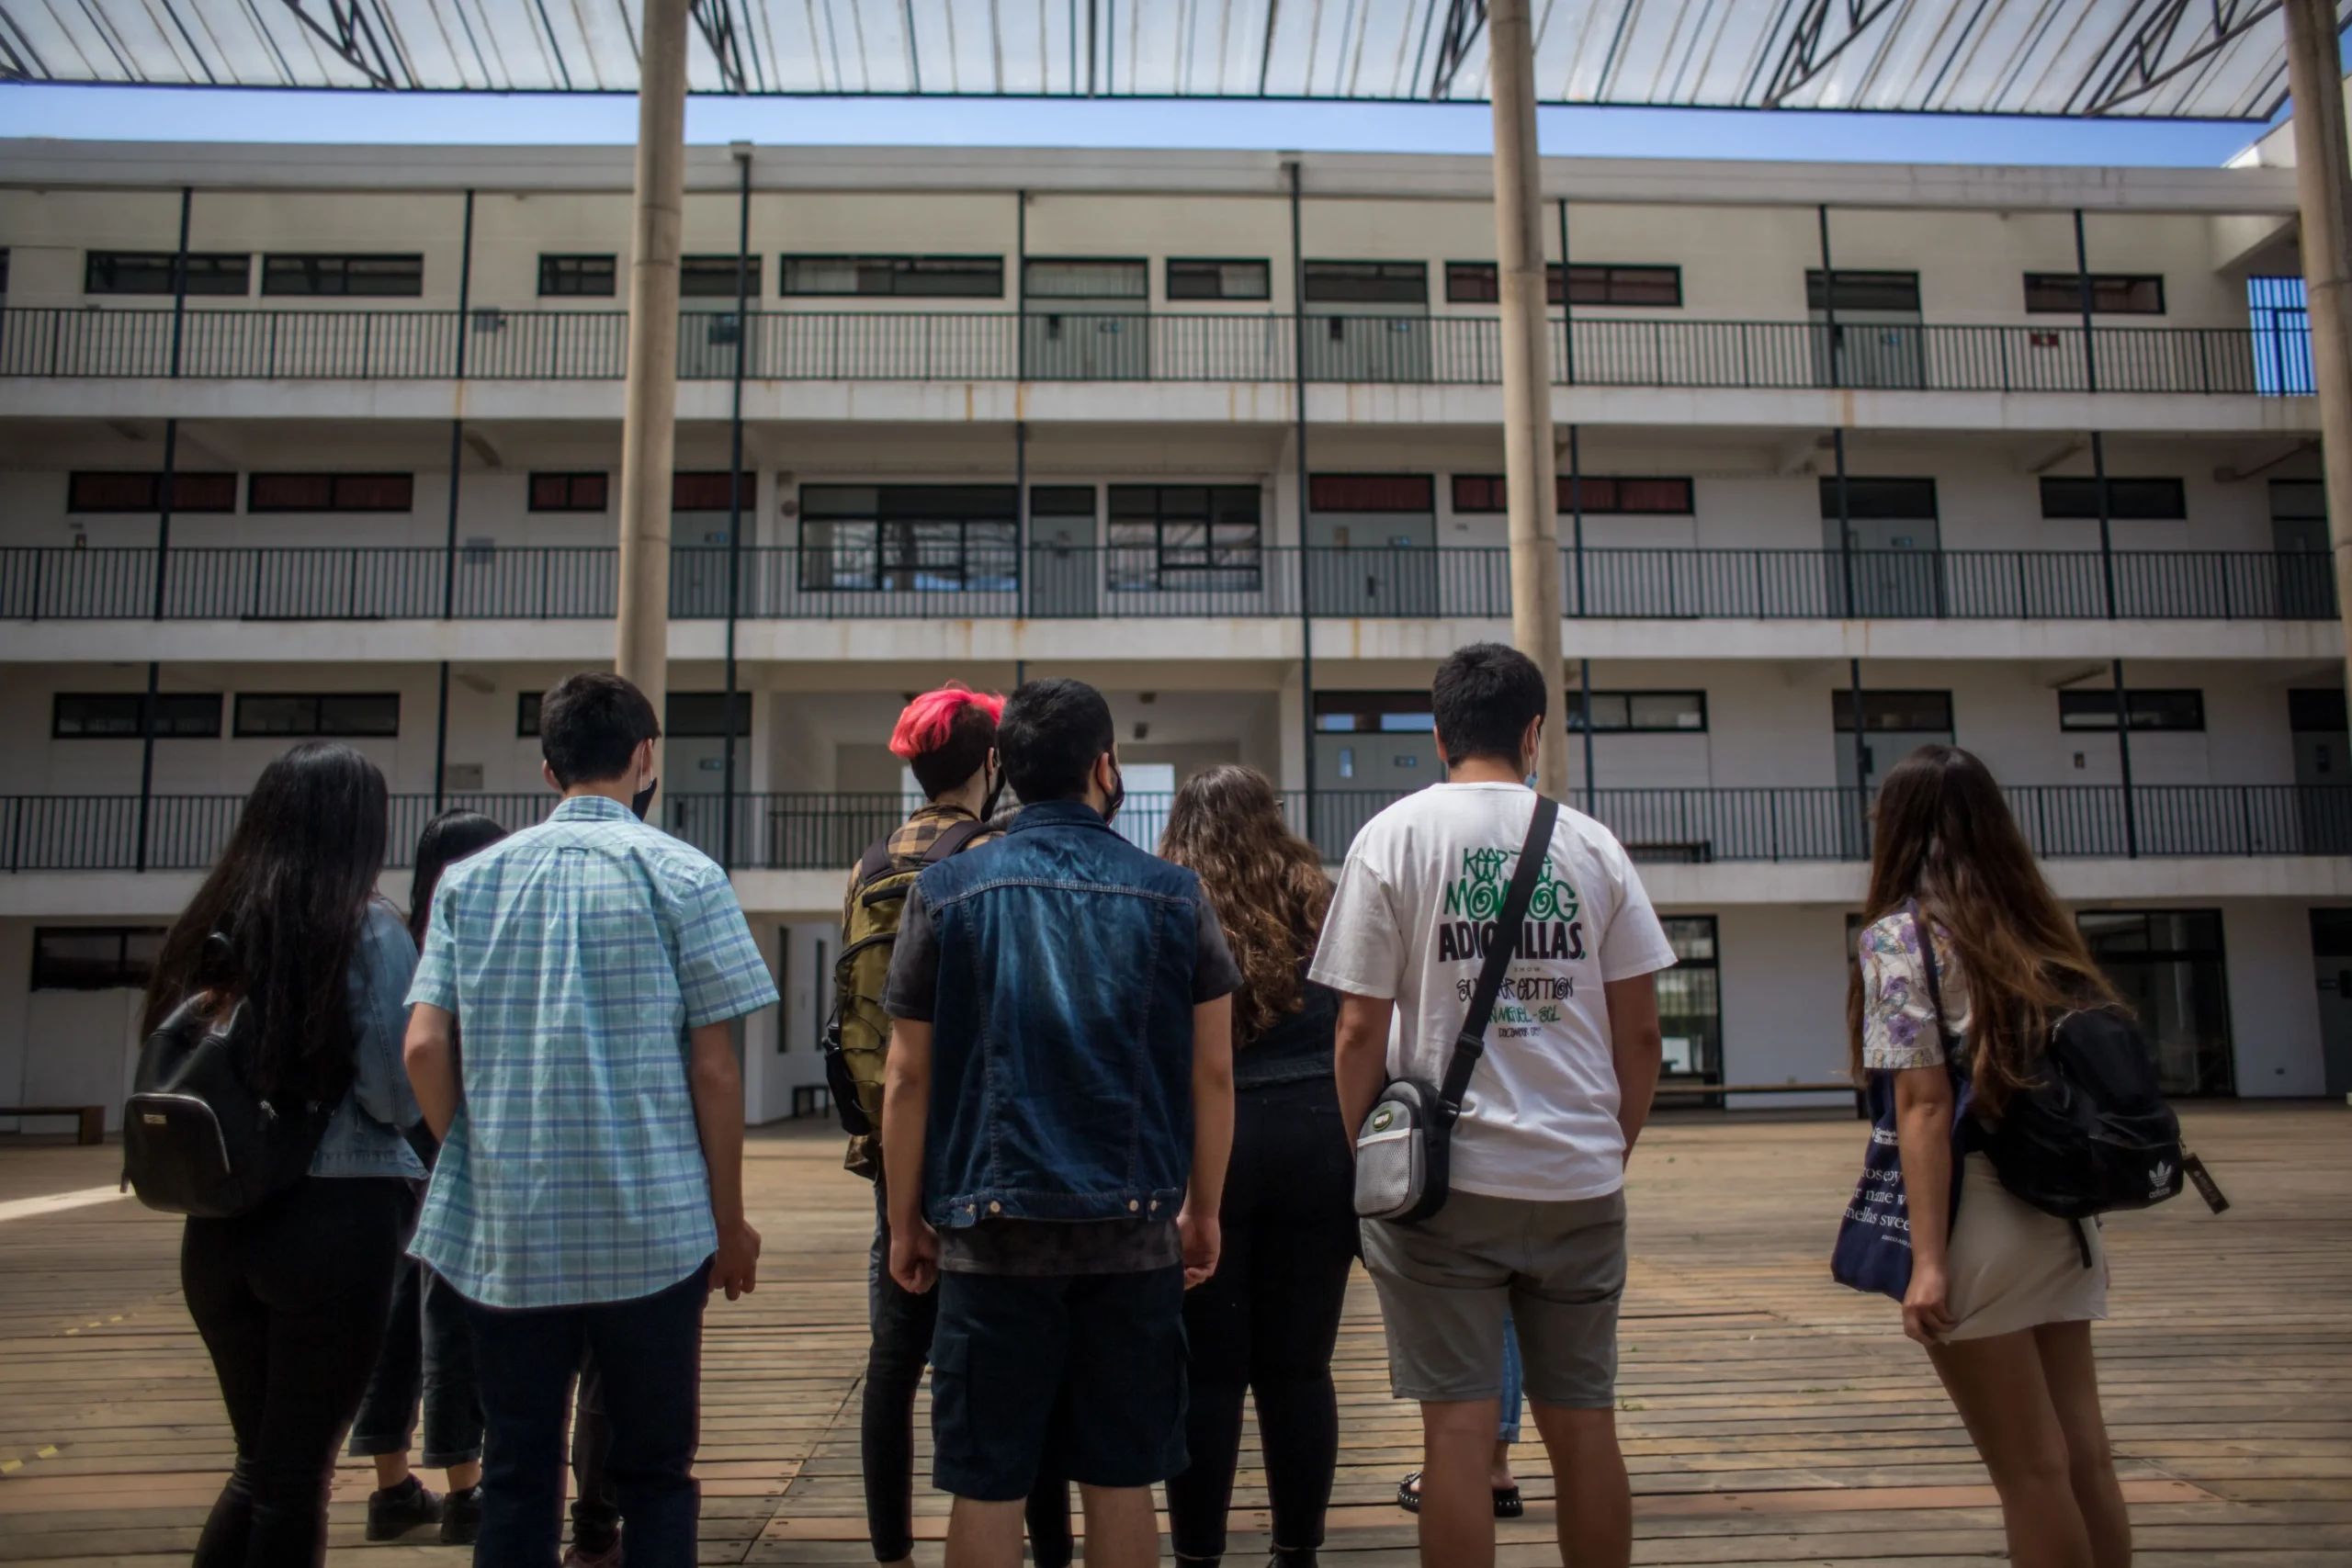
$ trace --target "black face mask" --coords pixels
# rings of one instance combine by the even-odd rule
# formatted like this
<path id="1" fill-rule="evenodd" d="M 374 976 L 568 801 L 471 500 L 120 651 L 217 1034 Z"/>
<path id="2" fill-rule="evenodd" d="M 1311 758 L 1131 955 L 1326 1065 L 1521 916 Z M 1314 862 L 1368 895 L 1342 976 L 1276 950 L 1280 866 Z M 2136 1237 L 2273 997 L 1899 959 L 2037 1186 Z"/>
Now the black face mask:
<path id="1" fill-rule="evenodd" d="M 630 803 L 631 808 L 638 818 L 642 821 L 647 818 L 660 782 L 658 777 L 648 783 L 633 795 Z"/>
<path id="2" fill-rule="evenodd" d="M 1115 818 L 1124 802 L 1125 795 L 1123 773 L 1114 769 L 1114 780 L 1109 796 L 1102 811 L 1102 821 L 1107 825 Z"/>
<path id="3" fill-rule="evenodd" d="M 999 769 L 993 781 L 986 791 L 978 814 L 978 819 L 984 823 L 993 820 L 1006 787 L 1002 770 Z"/>

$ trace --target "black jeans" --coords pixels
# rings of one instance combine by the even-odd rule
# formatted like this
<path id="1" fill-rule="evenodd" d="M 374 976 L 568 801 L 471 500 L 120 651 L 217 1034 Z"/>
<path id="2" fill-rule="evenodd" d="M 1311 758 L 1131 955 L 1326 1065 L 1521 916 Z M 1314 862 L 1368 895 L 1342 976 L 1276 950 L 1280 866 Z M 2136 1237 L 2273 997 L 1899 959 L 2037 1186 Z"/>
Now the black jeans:
<path id="1" fill-rule="evenodd" d="M 481 1460 L 484 1430 L 465 1303 L 445 1280 L 413 1258 L 401 1258 L 383 1345 L 351 1432 L 347 1451 L 356 1458 L 406 1452 L 423 1404 L 422 1466 L 435 1470 Z"/>
<path id="2" fill-rule="evenodd" d="M 699 1493 L 690 1471 L 697 1445 L 701 1328 L 708 1288 L 708 1262 L 677 1283 L 650 1296 L 607 1303 L 506 1311 L 469 1302 L 487 1427 L 482 1521 L 473 1560 L 484 1565 L 553 1564 L 560 1551 L 569 1396 L 585 1348 L 593 1351 L 613 1430 L 609 1472 L 626 1529 L 629 1568 L 695 1568 Z"/>
<path id="3" fill-rule="evenodd" d="M 938 1312 L 938 1290 L 917 1295 L 904 1290 L 890 1277 L 888 1267 L 889 1235 L 882 1182 L 876 1180 L 876 1229 L 869 1258 L 869 1316 L 872 1337 L 861 1407 L 862 1467 L 870 1540 L 877 1562 L 897 1562 L 912 1551 L 913 1406 L 929 1359 Z M 1067 1481 L 1040 1479 L 1025 1510 L 1033 1560 L 1038 1568 L 1069 1568 L 1074 1552 Z"/>
<path id="4" fill-rule="evenodd" d="M 1337 1459 L 1338 1416 L 1330 1364 L 1358 1235 L 1352 1200 L 1352 1163 L 1332 1079 L 1325 1077 L 1237 1091 L 1235 1140 L 1221 1206 L 1222 1251 L 1217 1273 L 1185 1297 L 1185 1323 L 1190 1348 L 1191 1393 L 1186 1429 L 1191 1465 L 1166 1484 L 1172 1545 L 1180 1559 L 1215 1559 L 1226 1551 L 1227 1512 L 1238 1458 L 1244 1392 L 1254 1393 L 1272 1507 L 1273 1544 L 1288 1551 L 1320 1548 Z"/>
<path id="5" fill-rule="evenodd" d="M 307 1179 L 250 1213 L 226 1219 L 189 1219 L 184 1227 L 181 1265 L 184 1295 L 216 1370 L 236 1441 L 235 1465 L 205 1525 L 194 1556 L 195 1568 L 294 1568 L 323 1562 L 326 1544 L 326 1505 L 340 1440 L 360 1403 L 383 1336 L 395 1274 L 414 1201 L 411 1186 L 399 1179 Z"/>

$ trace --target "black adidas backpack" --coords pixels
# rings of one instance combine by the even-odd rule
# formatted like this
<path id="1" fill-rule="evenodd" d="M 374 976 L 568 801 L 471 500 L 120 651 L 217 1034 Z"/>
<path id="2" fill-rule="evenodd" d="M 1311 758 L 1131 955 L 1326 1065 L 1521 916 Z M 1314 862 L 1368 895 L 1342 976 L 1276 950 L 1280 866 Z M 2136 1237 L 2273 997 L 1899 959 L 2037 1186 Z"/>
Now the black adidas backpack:
<path id="1" fill-rule="evenodd" d="M 1984 1147 L 2005 1189 L 2038 1210 L 2072 1222 L 2110 1212 L 2145 1208 L 2179 1194 L 2189 1168 L 2177 1118 L 2161 1093 L 2144 1037 L 2128 1017 L 2100 1009 L 2066 1013 L 2050 1029 L 2045 1054 L 1984 1134 Z"/>
<path id="2" fill-rule="evenodd" d="M 307 1175 L 333 1110 L 300 1100 L 277 1106 L 251 1088 L 249 1070 L 255 1044 L 253 1010 L 241 1000 L 224 1020 L 210 1016 L 210 997 L 199 991 L 177 1007 L 144 1042 L 124 1116 L 124 1178 L 141 1201 L 152 1209 L 202 1218 L 223 1218 L 248 1212 Z"/>

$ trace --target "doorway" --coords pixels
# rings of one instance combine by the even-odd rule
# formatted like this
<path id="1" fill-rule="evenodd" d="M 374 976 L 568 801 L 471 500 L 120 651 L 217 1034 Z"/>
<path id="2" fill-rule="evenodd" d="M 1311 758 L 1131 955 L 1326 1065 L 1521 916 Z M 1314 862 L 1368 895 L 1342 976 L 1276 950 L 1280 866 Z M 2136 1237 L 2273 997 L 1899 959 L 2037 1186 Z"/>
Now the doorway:
<path id="1" fill-rule="evenodd" d="M 2352 1095 L 2352 908 L 2313 908 L 2309 911 L 2318 994 L 2325 1091 L 2330 1097 Z"/>
<path id="2" fill-rule="evenodd" d="M 1346 616 L 1421 616 L 1440 614 L 1433 479 L 1426 475 L 1323 475 L 1310 479 L 1306 541 L 1310 548 L 1310 609 L 1315 615 Z"/>
<path id="3" fill-rule="evenodd" d="M 1027 611 L 1034 617 L 1089 617 L 1098 613 L 1097 498 L 1092 485 L 1035 486 L 1029 491 L 1030 588 Z"/>
<path id="4" fill-rule="evenodd" d="M 1149 377 L 1148 267 L 1141 259 L 1033 258 L 1024 263 L 1022 291 L 1023 378 L 1038 380 L 1144 380 Z"/>
<path id="5" fill-rule="evenodd" d="M 1396 382 L 1420 384 L 1431 380 L 1432 352 L 1426 262 L 1310 261 L 1304 263 L 1304 304 L 1310 320 L 1305 332 L 1305 379 L 1320 382 Z"/>
<path id="6" fill-rule="evenodd" d="M 1805 278 L 1812 329 L 1812 356 L 1816 385 L 1848 388 L 1918 389 L 1925 387 L 1925 345 L 1917 273 L 1838 269 L 1834 299 L 1825 272 L 1809 268 Z"/>
<path id="7" fill-rule="evenodd" d="M 2273 479 L 2267 486 L 2278 586 L 2278 615 L 2289 619 L 2327 619 L 2335 615 L 2331 545 L 2324 484 L 2312 480 Z"/>
<path id="8" fill-rule="evenodd" d="M 1942 614 L 1943 603 L 1938 497 L 1933 478 L 1848 477 L 1844 482 L 1844 532 L 1840 535 L 1838 481 L 1834 475 L 1819 479 L 1819 498 L 1829 587 L 1828 599 L 1842 616 L 1933 617 Z"/>
<path id="9" fill-rule="evenodd" d="M 1925 744 L 1954 744 L 1951 693 L 1939 691 L 1863 691 L 1860 694 L 1862 742 L 1858 751 L 1855 742 L 1854 693 L 1846 688 L 1832 692 L 1838 793 L 1838 837 L 1847 859 L 1867 859 L 1870 852 L 1869 829 L 1865 818 L 1868 798 L 1893 766 Z"/>
<path id="10" fill-rule="evenodd" d="M 2169 1095 L 2227 1096 L 2235 1093 L 2221 913 L 2215 909 L 2088 910 L 2077 912 L 2077 923 L 2090 952 L 2138 1020 L 2152 1054 L 2163 1090 Z"/>
<path id="11" fill-rule="evenodd" d="M 2305 853 L 2352 854 L 2352 733 L 2347 733 L 2346 694 L 2342 688 L 2290 689 L 2288 695 L 2297 786 L 2297 818 Z"/>

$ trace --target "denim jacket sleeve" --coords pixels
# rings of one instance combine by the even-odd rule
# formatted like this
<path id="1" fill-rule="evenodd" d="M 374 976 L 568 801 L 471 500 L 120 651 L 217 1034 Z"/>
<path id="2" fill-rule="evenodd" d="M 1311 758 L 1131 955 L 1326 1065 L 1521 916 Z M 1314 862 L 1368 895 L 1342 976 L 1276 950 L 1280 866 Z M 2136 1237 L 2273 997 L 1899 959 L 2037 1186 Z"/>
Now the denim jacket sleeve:
<path id="1" fill-rule="evenodd" d="M 405 998 L 417 962 L 414 945 L 395 910 L 379 901 L 370 904 L 354 955 L 349 980 L 356 1058 L 353 1088 L 333 1118 L 311 1168 L 314 1176 L 423 1178 L 424 1170 L 401 1133 L 423 1119 L 407 1077 L 402 1054 L 408 1012 Z"/>

